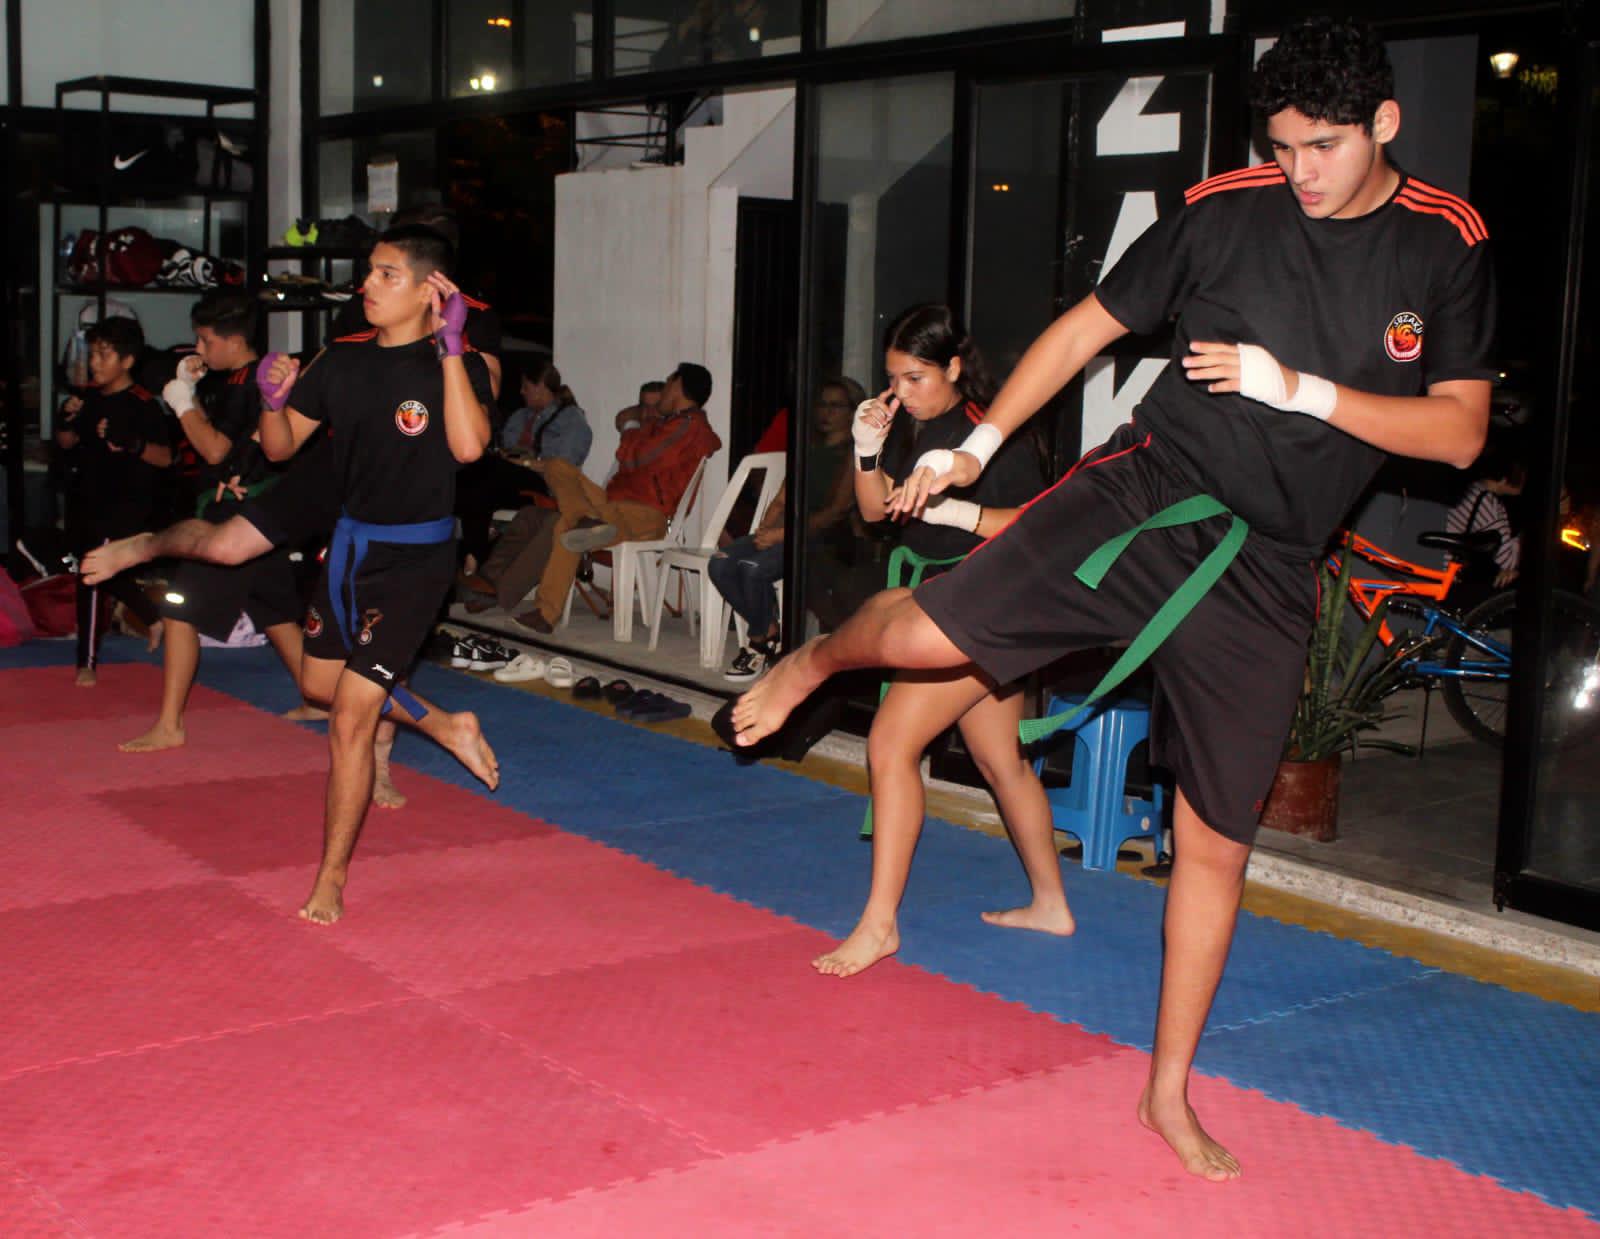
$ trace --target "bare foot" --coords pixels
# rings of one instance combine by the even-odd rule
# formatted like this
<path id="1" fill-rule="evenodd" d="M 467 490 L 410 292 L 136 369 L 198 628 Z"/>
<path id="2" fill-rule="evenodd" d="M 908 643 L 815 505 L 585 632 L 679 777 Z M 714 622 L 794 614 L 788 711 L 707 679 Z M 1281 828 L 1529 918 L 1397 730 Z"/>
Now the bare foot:
<path id="1" fill-rule="evenodd" d="M 1060 936 L 1071 936 L 1076 930 L 1075 920 L 1065 902 L 1055 903 L 1041 903 L 1036 901 L 1026 907 L 981 913 L 981 919 L 988 924 L 1002 927 L 1032 930 Z"/>
<path id="2" fill-rule="evenodd" d="M 77 670 L 75 681 L 77 687 L 92 687 L 97 685 L 97 671 L 92 668 L 84 667 Z"/>
<path id="3" fill-rule="evenodd" d="M 1143 1125 L 1163 1138 L 1177 1155 L 1185 1170 L 1192 1175 L 1214 1182 L 1223 1182 L 1240 1178 L 1240 1166 L 1231 1154 L 1204 1131 L 1187 1099 L 1181 1099 L 1174 1105 L 1159 1105 L 1153 1100 L 1151 1087 L 1148 1083 L 1138 1105 L 1138 1118 Z"/>
<path id="4" fill-rule="evenodd" d="M 737 700 L 732 714 L 737 744 L 743 748 L 754 745 L 781 728 L 789 715 L 823 680 L 814 666 L 813 649 L 822 638 L 817 637 L 782 659 L 763 677 Z"/>
<path id="5" fill-rule="evenodd" d="M 813 967 L 823 975 L 846 977 L 854 975 L 896 952 L 900 943 L 896 924 L 892 924 L 885 930 L 876 926 L 868 926 L 864 921 L 859 923 L 849 936 L 831 951 L 812 960 Z"/>
<path id="6" fill-rule="evenodd" d="M 81 578 L 86 585 L 97 585 L 128 568 L 147 561 L 151 558 L 148 548 L 152 535 L 148 533 L 141 533 L 128 538 L 113 541 L 89 551 L 80 562 Z"/>
<path id="7" fill-rule="evenodd" d="M 133 739 L 118 744 L 119 750 L 126 753 L 146 753 L 181 747 L 186 743 L 185 729 L 181 726 L 171 727 L 158 721 L 149 731 Z"/>
<path id="8" fill-rule="evenodd" d="M 443 745 L 493 791 L 499 784 L 498 760 L 483 735 L 477 717 L 470 712 L 462 712 L 452 716 L 450 727 L 442 739 Z"/>
<path id="9" fill-rule="evenodd" d="M 164 621 L 158 620 L 147 629 L 146 637 L 147 643 L 147 652 L 152 653 L 160 648 L 164 632 Z"/>
<path id="10" fill-rule="evenodd" d="M 299 722 L 304 721 L 319 721 L 326 720 L 329 716 L 329 710 L 302 702 L 302 704 L 284 712 L 282 716 L 286 720 Z"/>
<path id="11" fill-rule="evenodd" d="M 380 808 L 397 809 L 404 807 L 408 798 L 397 789 L 393 782 L 390 770 L 389 760 L 394 742 L 392 737 L 386 742 L 379 740 L 374 743 L 375 772 L 372 803 Z"/>
<path id="12" fill-rule="evenodd" d="M 319 871 L 310 896 L 299 912 L 300 917 L 317 924 L 332 924 L 341 919 L 343 913 L 342 892 L 344 881 L 324 874 Z"/>

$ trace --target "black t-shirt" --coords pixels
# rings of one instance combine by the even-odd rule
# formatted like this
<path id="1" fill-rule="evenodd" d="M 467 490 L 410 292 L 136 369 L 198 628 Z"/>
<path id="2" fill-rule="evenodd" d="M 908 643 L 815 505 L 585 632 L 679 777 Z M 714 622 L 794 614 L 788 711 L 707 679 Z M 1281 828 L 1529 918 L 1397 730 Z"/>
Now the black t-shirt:
<path id="1" fill-rule="evenodd" d="M 1018 434 L 1006 442 L 995 455 L 973 486 L 948 489 L 945 495 L 978 503 L 989 509 L 1020 507 L 1035 497 L 1046 486 L 1041 464 L 1030 435 Z M 896 418 L 879 462 L 884 472 L 898 483 L 910 475 L 917 459 L 925 452 L 941 448 L 956 450 L 983 417 L 983 409 L 965 402 L 928 421 L 920 422 L 906 414 Z M 965 556 L 984 540 L 978 535 L 956 528 L 912 519 L 905 524 L 900 541 L 915 553 L 934 560 Z"/>
<path id="2" fill-rule="evenodd" d="M 303 369 L 291 393 L 288 406 L 309 419 L 327 423 L 344 510 L 355 519 L 382 524 L 410 524 L 449 516 L 453 510 L 457 461 L 450 450 L 445 430 L 443 370 L 431 336 L 400 347 L 380 347 L 375 329 L 331 343 Z M 482 356 L 470 351 L 463 359 L 476 396 L 487 406 L 490 399 L 488 372 Z"/>
<path id="3" fill-rule="evenodd" d="M 71 423 L 80 440 L 70 454 L 73 471 L 72 489 L 81 504 L 99 511 L 146 515 L 151 511 L 162 470 L 143 461 L 138 454 L 111 449 L 107 440 L 122 440 L 131 433 L 149 444 L 170 445 L 171 439 L 168 417 L 154 397 L 142 387 L 135 385 L 110 395 L 92 389 L 84 395 L 82 408 Z M 103 418 L 107 423 L 107 438 L 101 438 L 96 427 Z"/>
<path id="4" fill-rule="evenodd" d="M 231 448 L 218 464 L 202 464 L 198 477 L 203 486 L 212 487 L 237 475 L 246 487 L 263 481 L 272 470 L 254 437 L 259 423 L 261 400 L 254 378 L 256 362 L 229 371 L 209 371 L 195 387 L 200 407 L 214 429 L 229 439 Z"/>
<path id="5" fill-rule="evenodd" d="M 1470 205 L 1402 173 L 1397 193 L 1377 210 L 1355 219 L 1306 218 L 1277 164 L 1217 176 L 1188 190 L 1185 207 L 1158 220 L 1134 243 L 1101 282 L 1096 294 L 1106 310 L 1131 331 L 1149 334 L 1177 316 L 1172 360 L 1135 411 L 1136 423 L 1152 434 L 1156 458 L 1234 510 L 1258 532 L 1298 552 L 1316 553 L 1346 515 L 1385 457 L 1382 451 L 1309 416 L 1281 412 L 1237 394 L 1211 394 L 1186 378 L 1180 361 L 1193 341 L 1258 344 L 1287 366 L 1358 390 L 1392 396 L 1419 396 L 1438 381 L 1493 379 L 1494 290 L 1486 229 Z"/>

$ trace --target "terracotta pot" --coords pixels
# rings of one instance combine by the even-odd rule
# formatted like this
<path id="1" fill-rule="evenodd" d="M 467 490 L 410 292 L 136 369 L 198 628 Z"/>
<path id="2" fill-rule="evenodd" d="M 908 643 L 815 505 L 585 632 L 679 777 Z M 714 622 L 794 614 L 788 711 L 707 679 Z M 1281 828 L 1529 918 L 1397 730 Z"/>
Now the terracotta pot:
<path id="1" fill-rule="evenodd" d="M 1264 805 L 1261 820 L 1262 826 L 1288 833 L 1305 836 L 1321 842 L 1330 842 L 1336 840 L 1340 777 L 1342 764 L 1338 755 L 1314 761 L 1284 761 L 1280 763 L 1274 782 Z"/>

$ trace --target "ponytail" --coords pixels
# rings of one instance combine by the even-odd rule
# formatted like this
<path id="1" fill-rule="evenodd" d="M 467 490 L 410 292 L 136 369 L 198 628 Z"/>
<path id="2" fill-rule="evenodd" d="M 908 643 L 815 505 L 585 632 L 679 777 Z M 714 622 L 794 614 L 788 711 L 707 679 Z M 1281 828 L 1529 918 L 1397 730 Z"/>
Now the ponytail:
<path id="1" fill-rule="evenodd" d="M 995 387 L 982 354 L 965 328 L 947 306 L 932 303 L 914 306 L 900 314 L 886 330 L 883 342 L 884 351 L 895 350 L 946 369 L 956 357 L 961 361 L 960 373 L 955 384 L 960 395 L 968 402 L 986 408 L 994 399 Z"/>
<path id="2" fill-rule="evenodd" d="M 553 394 L 558 410 L 576 406 L 578 402 L 571 389 L 564 384 L 561 375 L 552 360 L 546 359 L 530 367 L 528 375 L 531 381 L 542 384 Z"/>

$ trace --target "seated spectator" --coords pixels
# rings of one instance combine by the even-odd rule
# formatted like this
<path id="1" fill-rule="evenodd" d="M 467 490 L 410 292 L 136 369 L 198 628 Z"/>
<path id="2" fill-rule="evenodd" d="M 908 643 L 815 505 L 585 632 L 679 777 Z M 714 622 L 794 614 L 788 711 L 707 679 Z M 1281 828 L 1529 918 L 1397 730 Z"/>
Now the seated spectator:
<path id="1" fill-rule="evenodd" d="M 712 379 L 705 367 L 685 361 L 667 378 L 656 415 L 636 430 L 627 432 L 618 448 L 618 471 L 603 489 L 564 459 L 535 463 L 557 504 L 556 535 L 540 577 L 533 608 L 515 617 L 518 622 L 538 633 L 551 633 L 572 587 L 582 554 L 621 542 L 660 539 L 700 461 L 720 449 L 721 441 L 710 426 L 702 407 L 712 392 Z"/>
<path id="2" fill-rule="evenodd" d="M 549 495 L 542 476 L 532 466 L 543 457 L 567 459 L 581 468 L 594 438 L 585 413 L 550 358 L 534 354 L 521 366 L 515 354 L 505 358 L 510 374 L 515 375 L 521 404 L 507 419 L 488 452 L 458 473 L 456 511 L 462 526 L 463 573 L 460 583 L 468 592 L 491 593 L 485 582 L 475 579 L 490 549 L 492 516 L 496 510 L 523 507 L 532 495 Z"/>
<path id="3" fill-rule="evenodd" d="M 1471 605 L 1471 600 L 1490 591 L 1508 588 L 1518 575 L 1521 539 L 1512 527 L 1505 499 L 1522 493 L 1525 471 L 1500 449 L 1491 449 L 1483 454 L 1474 470 L 1474 479 L 1446 517 L 1446 531 L 1455 534 L 1469 534 L 1486 531 L 1495 533 L 1500 541 L 1493 551 L 1467 561 L 1452 593 L 1452 603 L 1458 606 Z"/>
<path id="4" fill-rule="evenodd" d="M 653 419 L 659 407 L 665 384 L 657 379 L 640 384 L 638 404 L 620 410 L 614 417 L 615 429 L 621 434 L 629 430 L 639 428 L 648 421 Z"/>
<path id="5" fill-rule="evenodd" d="M 777 613 L 775 583 L 783 578 L 785 562 L 785 517 L 786 485 L 777 494 L 754 533 L 734 539 L 711 560 L 707 568 L 713 584 L 748 626 L 748 644 L 737 652 L 724 678 L 738 682 L 756 679 L 778 653 L 780 617 Z M 818 547 L 825 536 L 846 522 L 855 505 L 850 448 L 852 411 L 866 398 L 861 386 L 847 377 L 825 383 L 819 391 L 807 472 L 806 534 L 813 547 Z"/>

